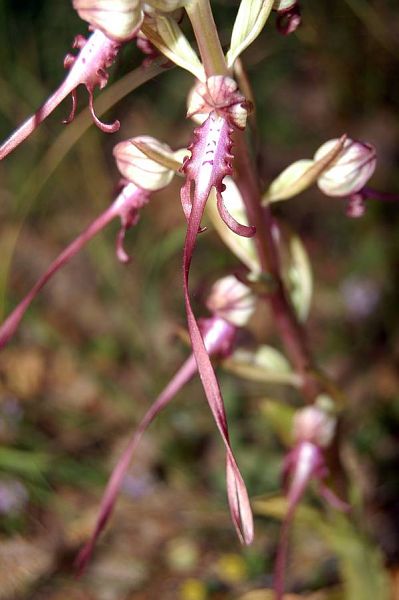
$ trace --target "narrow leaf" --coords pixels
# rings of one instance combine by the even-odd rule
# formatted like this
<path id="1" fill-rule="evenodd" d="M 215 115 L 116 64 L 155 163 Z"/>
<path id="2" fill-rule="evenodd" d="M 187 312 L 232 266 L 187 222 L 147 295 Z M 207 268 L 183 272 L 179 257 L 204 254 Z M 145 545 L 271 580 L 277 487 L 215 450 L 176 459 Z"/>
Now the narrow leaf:
<path id="1" fill-rule="evenodd" d="M 242 0 L 238 11 L 232 34 L 230 48 L 226 56 L 228 67 L 232 67 L 236 59 L 258 36 L 261 32 L 273 7 L 273 0 Z"/>

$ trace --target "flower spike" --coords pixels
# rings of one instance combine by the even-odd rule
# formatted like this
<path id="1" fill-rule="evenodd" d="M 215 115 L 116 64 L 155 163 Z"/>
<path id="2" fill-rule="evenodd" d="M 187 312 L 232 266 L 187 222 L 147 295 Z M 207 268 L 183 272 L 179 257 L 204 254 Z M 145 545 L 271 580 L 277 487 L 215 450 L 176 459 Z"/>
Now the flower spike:
<path id="1" fill-rule="evenodd" d="M 99 30 L 95 30 L 86 41 L 83 36 L 77 36 L 73 43 L 73 47 L 79 50 L 78 56 L 67 54 L 64 63 L 65 68 L 70 69 L 68 74 L 59 87 L 34 114 L 25 121 L 0 147 L 0 160 L 2 160 L 30 135 L 54 110 L 70 93 L 72 97 L 72 109 L 68 118 L 62 121 L 67 124 L 73 120 L 77 106 L 76 88 L 81 84 L 85 86 L 89 95 L 89 107 L 94 122 L 103 132 L 110 133 L 116 132 L 120 126 L 119 120 L 109 124 L 103 123 L 95 114 L 93 103 L 93 92 L 95 87 L 104 88 L 108 80 L 108 74 L 106 69 L 112 65 L 117 55 L 121 45 L 108 37 Z"/>

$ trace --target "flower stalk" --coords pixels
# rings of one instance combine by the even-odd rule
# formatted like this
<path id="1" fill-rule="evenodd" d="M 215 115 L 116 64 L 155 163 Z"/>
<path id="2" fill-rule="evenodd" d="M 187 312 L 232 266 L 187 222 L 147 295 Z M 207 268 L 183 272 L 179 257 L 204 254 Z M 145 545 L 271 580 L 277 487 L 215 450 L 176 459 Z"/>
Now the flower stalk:
<path id="1" fill-rule="evenodd" d="M 312 376 L 313 362 L 304 329 L 298 321 L 284 285 L 281 273 L 277 247 L 273 232 L 273 220 L 269 206 L 262 207 L 257 175 L 249 151 L 244 132 L 237 131 L 235 137 L 236 158 L 235 163 L 236 181 L 242 195 L 249 221 L 255 225 L 256 233 L 254 238 L 261 267 L 263 272 L 272 276 L 273 285 L 265 298 L 269 302 L 276 320 L 276 324 L 290 358 L 302 380 L 302 390 L 310 403 L 314 400 L 318 392 L 319 385 Z"/>
<path id="2" fill-rule="evenodd" d="M 213 75 L 228 75 L 228 70 L 227 65 L 220 42 L 209 0 L 194 0 L 186 6 L 186 10 L 192 25 L 207 78 Z"/>

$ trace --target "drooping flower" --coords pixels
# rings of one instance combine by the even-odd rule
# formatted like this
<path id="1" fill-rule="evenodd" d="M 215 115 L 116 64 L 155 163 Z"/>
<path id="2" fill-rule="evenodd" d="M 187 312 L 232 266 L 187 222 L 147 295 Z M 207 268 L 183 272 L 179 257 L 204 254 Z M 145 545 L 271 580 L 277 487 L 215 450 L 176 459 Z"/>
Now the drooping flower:
<path id="1" fill-rule="evenodd" d="M 376 150 L 372 144 L 353 140 L 345 134 L 340 138 L 332 139 L 322 145 L 317 151 L 313 159 L 302 159 L 291 164 L 273 180 L 263 197 L 263 203 L 267 203 L 286 200 L 298 195 L 315 183 L 325 195 L 335 198 L 342 198 L 347 200 L 347 215 L 351 217 L 359 217 L 364 214 L 366 201 L 370 200 L 389 201 L 398 202 L 399 198 L 398 194 L 382 192 L 369 188 L 366 184 L 373 174 L 376 167 Z"/>
<path id="2" fill-rule="evenodd" d="M 255 297 L 247 286 L 241 282 L 234 276 L 231 275 L 218 280 L 212 287 L 208 296 L 206 304 L 208 309 L 214 314 L 227 320 L 237 326 L 243 326 L 247 323 L 255 308 Z"/>
<path id="3" fill-rule="evenodd" d="M 25 313 L 38 294 L 55 273 L 72 259 L 92 238 L 109 224 L 116 216 L 121 218 L 121 227 L 118 234 L 116 250 L 118 259 L 122 262 L 127 262 L 129 258 L 123 247 L 123 241 L 126 230 L 137 223 L 139 209 L 147 203 L 149 198 L 149 192 L 138 187 L 132 183 L 127 183 L 112 204 L 98 217 L 72 242 L 68 245 L 50 265 L 24 298 L 6 319 L 0 327 L 0 349 L 6 345 L 16 331 Z"/>
<path id="4" fill-rule="evenodd" d="M 73 0 L 73 7 L 78 13 L 81 19 L 87 21 L 92 29 L 99 29 L 109 38 L 114 40 L 119 43 L 125 42 L 130 40 L 135 36 L 141 25 L 144 17 L 143 6 L 142 0 Z"/>
<path id="5" fill-rule="evenodd" d="M 76 562 L 78 572 L 82 573 L 91 557 L 96 541 L 108 522 L 135 451 L 145 431 L 158 414 L 164 409 L 182 388 L 198 371 L 197 360 L 193 352 L 177 372 L 147 411 L 134 432 L 122 455 L 113 470 L 102 499 L 94 531 L 89 540 L 79 553 Z M 230 319 L 229 315 L 233 315 L 238 307 L 233 305 L 231 298 L 226 298 L 226 319 L 214 313 L 211 318 L 204 318 L 199 321 L 199 327 L 207 355 L 219 359 L 224 359 L 231 355 L 235 348 L 237 328 L 234 322 L 234 316 Z M 244 503 L 244 492 L 241 491 L 241 499 L 240 509 L 245 512 L 242 516 L 248 529 L 252 520 L 248 497 Z M 223 410 L 216 419 L 219 426 L 227 430 L 227 421 Z M 251 312 L 246 310 L 247 320 L 241 319 L 241 324 L 245 324 L 250 316 Z M 246 288 L 247 297 L 251 297 L 251 292 Z M 215 285 L 219 284 L 230 277 L 218 281 Z M 232 310 L 229 314 L 227 305 Z M 222 307 L 222 299 L 218 304 Z M 240 304 L 240 298 L 236 301 Z"/>
<path id="6" fill-rule="evenodd" d="M 103 132 L 112 133 L 118 130 L 120 126 L 119 120 L 109 124 L 103 123 L 95 114 L 93 102 L 93 94 L 95 87 L 104 88 L 108 80 L 107 70 L 113 63 L 120 49 L 120 43 L 108 37 L 101 30 L 95 30 L 87 40 L 81 35 L 76 36 L 73 43 L 73 48 L 80 50 L 76 56 L 68 53 L 64 60 L 64 67 L 69 69 L 69 73 L 57 89 L 32 116 L 19 126 L 17 130 L 0 146 L 0 160 L 2 160 L 30 135 L 55 109 L 67 96 L 71 94 L 72 100 L 72 109 L 70 115 L 63 121 L 66 125 L 71 122 L 75 116 L 77 105 L 77 98 L 76 89 L 81 84 L 85 86 L 89 95 L 89 107 L 94 122 Z"/>
<path id="7" fill-rule="evenodd" d="M 124 263 L 130 260 L 123 246 L 126 231 L 138 222 L 140 209 L 148 202 L 151 192 L 161 189 L 169 183 L 174 175 L 174 171 L 157 163 L 143 154 L 134 144 L 135 140 L 139 142 L 145 140 L 147 146 L 161 150 L 166 154 L 170 151 L 173 154 L 169 147 L 148 136 L 144 136 L 121 142 L 115 146 L 114 153 L 117 164 L 123 177 L 121 190 L 116 198 L 107 209 L 96 218 L 74 241 L 69 244 L 51 264 L 24 298 L 12 312 L 0 327 L 0 349 L 9 341 L 17 329 L 26 311 L 41 290 L 57 271 L 70 261 L 92 238 L 103 229 L 115 218 L 120 218 L 121 226 L 117 236 L 116 245 L 117 259 Z M 131 148 L 132 152 L 127 151 Z"/>
<path id="8" fill-rule="evenodd" d="M 149 190 L 155 191 L 167 186 L 173 178 L 174 174 L 173 169 L 152 159 L 138 147 L 142 145 L 149 151 L 156 153 L 157 157 L 164 157 L 167 161 L 174 154 L 169 146 L 150 136 L 140 136 L 123 141 L 114 146 L 113 153 L 118 168 L 123 177 L 139 186 Z"/>
<path id="9" fill-rule="evenodd" d="M 357 218 L 363 215 L 365 210 L 365 201 L 366 197 L 363 193 L 366 184 L 373 174 L 376 167 L 376 149 L 370 144 L 354 140 L 347 138 L 339 155 L 329 167 L 320 176 L 317 181 L 317 185 L 322 192 L 331 197 L 342 197 L 347 198 L 347 215 L 353 218 Z M 331 149 L 336 144 L 337 140 L 329 140 L 319 148 L 314 157 L 316 161 L 322 159 Z"/>

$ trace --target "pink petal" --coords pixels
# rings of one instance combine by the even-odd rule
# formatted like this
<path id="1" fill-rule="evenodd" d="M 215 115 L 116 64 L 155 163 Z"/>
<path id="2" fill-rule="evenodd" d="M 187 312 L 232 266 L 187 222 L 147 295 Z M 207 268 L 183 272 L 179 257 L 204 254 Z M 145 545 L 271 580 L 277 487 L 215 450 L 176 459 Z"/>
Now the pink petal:
<path id="1" fill-rule="evenodd" d="M 45 102 L 35 113 L 19 126 L 15 132 L 4 141 L 0 147 L 0 160 L 2 160 L 9 154 L 31 134 L 54 110 L 72 91 L 74 87 L 68 86 L 65 80 L 60 86 Z"/>
<path id="2" fill-rule="evenodd" d="M 94 547 L 99 536 L 106 525 L 112 513 L 117 497 L 135 451 L 146 429 L 163 408 L 165 408 L 183 386 L 192 378 L 196 371 L 196 362 L 192 354 L 185 362 L 166 387 L 147 411 L 131 438 L 127 446 L 114 469 L 108 483 L 102 499 L 97 520 L 94 531 L 90 539 L 79 553 L 75 563 L 78 571 L 78 575 L 82 574 L 92 554 Z"/>
<path id="3" fill-rule="evenodd" d="M 12 312 L 0 327 L 0 349 L 6 344 L 14 334 L 31 303 L 36 297 L 41 290 L 57 271 L 70 261 L 88 242 L 114 218 L 119 215 L 115 211 L 115 207 L 113 203 L 109 208 L 105 210 L 102 214 L 89 225 L 85 231 L 81 234 L 61 252 L 24 298 Z"/>
<path id="4" fill-rule="evenodd" d="M 232 173 L 231 162 L 232 158 L 231 151 L 232 143 L 231 139 L 232 127 L 225 118 L 211 112 L 205 122 L 194 131 L 194 141 L 190 146 L 191 156 L 184 162 L 183 169 L 187 176 L 186 182 L 181 193 L 183 206 L 190 207 L 186 212 L 189 216 L 183 256 L 183 276 L 185 303 L 189 330 L 193 350 L 202 384 L 212 413 L 226 448 L 227 493 L 232 519 L 241 541 L 248 544 L 253 540 L 253 517 L 246 488 L 232 451 L 230 444 L 226 414 L 219 386 L 203 339 L 191 306 L 189 291 L 189 273 L 197 235 L 207 200 L 212 188 L 221 189 L 224 176 Z M 195 182 L 194 191 L 191 183 Z"/>

